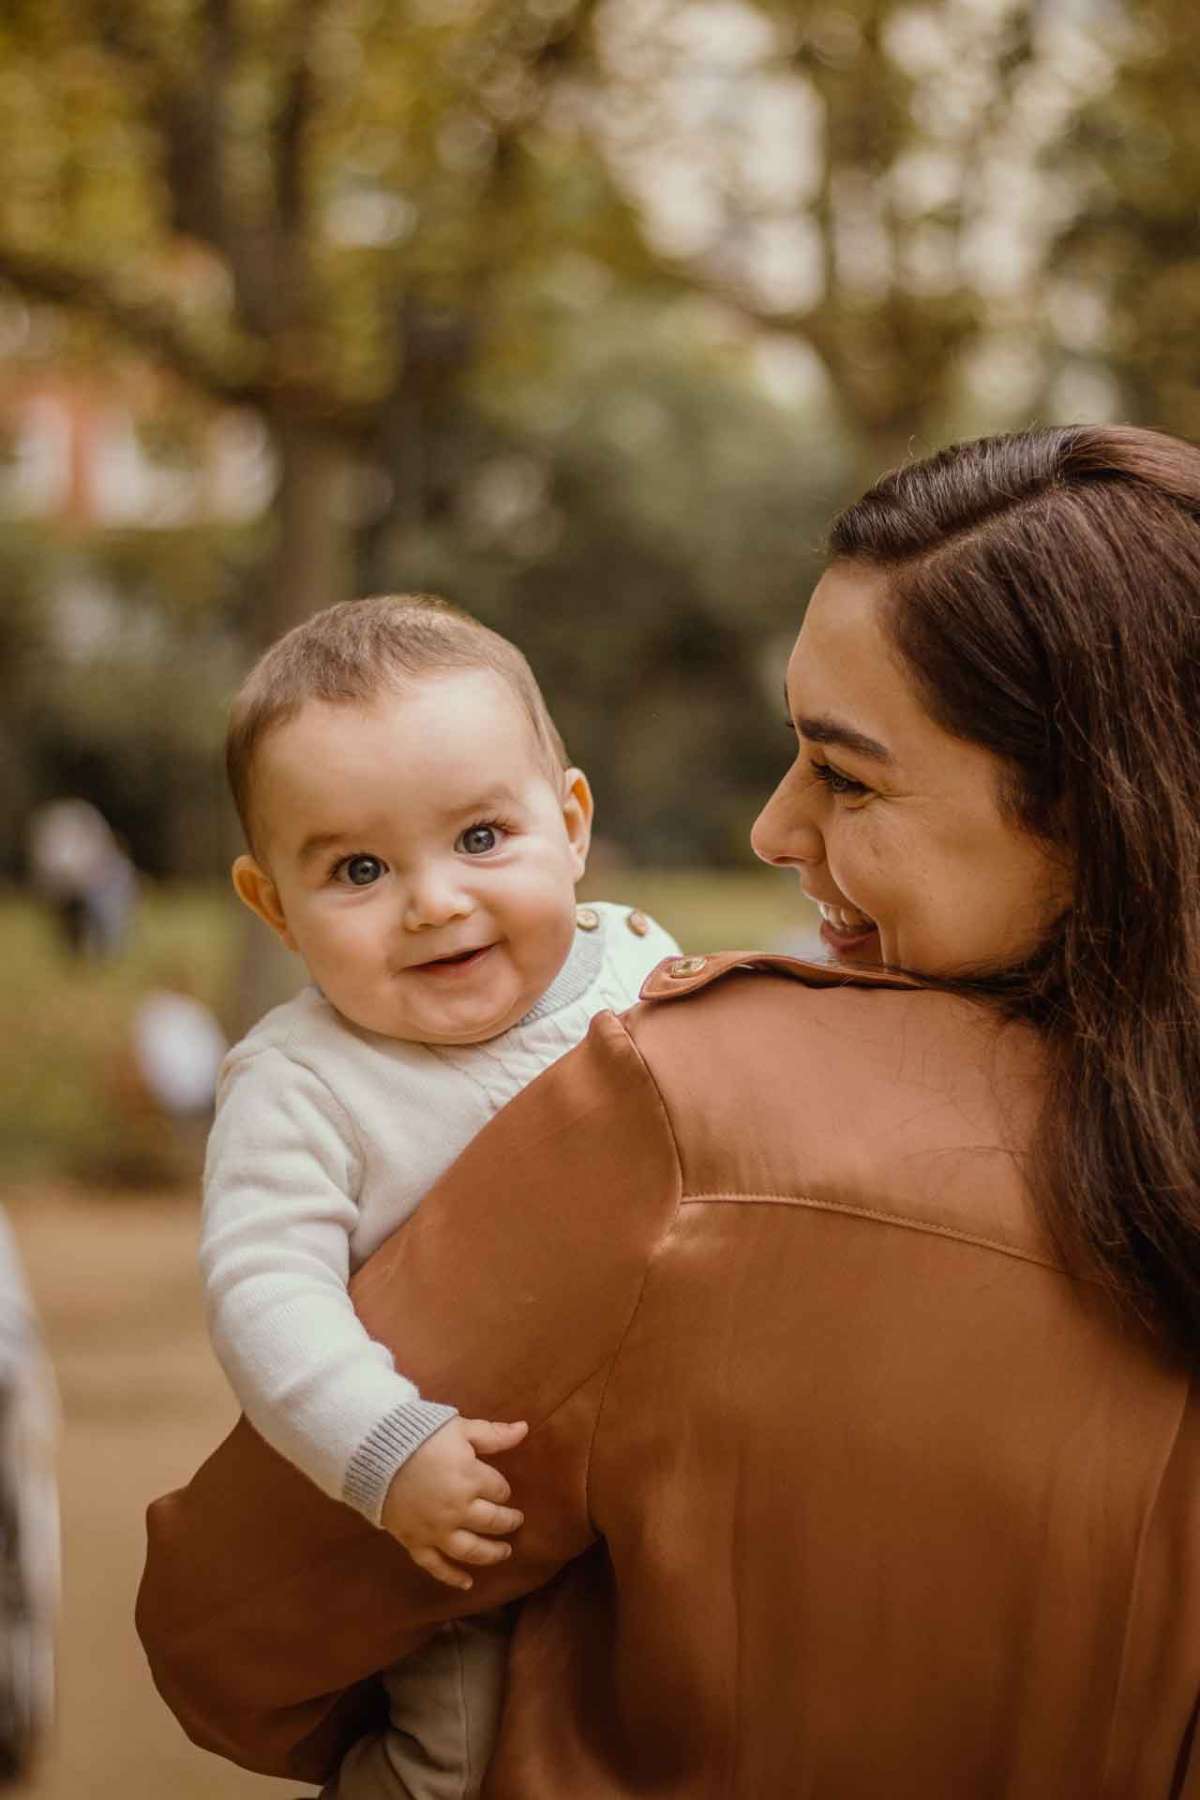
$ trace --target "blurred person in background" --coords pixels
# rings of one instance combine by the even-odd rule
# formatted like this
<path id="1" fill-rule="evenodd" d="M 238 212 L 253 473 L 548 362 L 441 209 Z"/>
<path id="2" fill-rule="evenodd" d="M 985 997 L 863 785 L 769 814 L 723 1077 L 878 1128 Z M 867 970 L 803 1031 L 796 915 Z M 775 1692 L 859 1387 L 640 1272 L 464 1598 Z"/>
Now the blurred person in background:
<path id="1" fill-rule="evenodd" d="M 228 1047 L 226 1036 L 212 1009 L 195 994 L 189 970 L 180 965 L 164 967 L 135 1003 L 129 1023 L 127 1039 L 115 1070 L 114 1095 L 122 1116 L 127 1121 L 153 1122 L 165 1137 L 166 1155 L 162 1167 L 188 1177 L 202 1166 L 205 1140 L 212 1120 L 220 1066 Z"/>
<path id="2" fill-rule="evenodd" d="M 321 1781 L 382 1708 L 374 1672 L 478 1607 L 528 1595 L 516 1627 L 487 1800 L 771 1800 L 804 1793 L 868 1800 L 1184 1800 L 1200 1794 L 1200 1114 L 1200 449 L 1133 427 L 1072 427 L 977 441 L 896 471 L 840 517 L 787 670 L 794 759 L 754 826 L 753 846 L 819 906 L 833 965 L 742 953 L 668 960 L 630 1014 L 598 1016 L 587 1039 L 509 1104 L 355 1279 L 358 1314 L 423 1386 L 479 1415 L 528 1419 L 529 1435 L 505 1463 L 523 1521 L 508 1561 L 479 1572 L 470 1596 L 437 1585 L 365 1521 L 303 1481 L 242 1422 L 186 1489 L 154 1505 L 139 1620 L 159 1688 L 196 1741 L 268 1774 Z"/>
<path id="3" fill-rule="evenodd" d="M 89 801 L 65 797 L 44 804 L 32 814 L 27 837 L 27 859 L 31 884 L 55 912 L 62 942 L 74 956 L 92 959 L 110 958 L 123 950 L 136 906 L 137 880 L 135 869 L 102 814 Z"/>

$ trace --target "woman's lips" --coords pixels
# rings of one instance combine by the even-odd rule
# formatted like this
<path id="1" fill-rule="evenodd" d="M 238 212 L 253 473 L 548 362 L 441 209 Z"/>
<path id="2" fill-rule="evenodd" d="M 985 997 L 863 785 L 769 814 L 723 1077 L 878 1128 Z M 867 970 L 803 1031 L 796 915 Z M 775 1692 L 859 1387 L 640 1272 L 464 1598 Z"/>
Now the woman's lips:
<path id="1" fill-rule="evenodd" d="M 819 935 L 826 946 L 839 956 L 846 956 L 867 946 L 878 933 L 874 921 L 847 908 L 829 903 L 818 903 L 822 921 Z"/>
<path id="2" fill-rule="evenodd" d="M 835 927 L 827 920 L 823 920 L 819 932 L 820 939 L 838 956 L 843 957 L 867 946 L 877 935 L 877 927 L 872 924 L 850 930 L 843 930 Z"/>

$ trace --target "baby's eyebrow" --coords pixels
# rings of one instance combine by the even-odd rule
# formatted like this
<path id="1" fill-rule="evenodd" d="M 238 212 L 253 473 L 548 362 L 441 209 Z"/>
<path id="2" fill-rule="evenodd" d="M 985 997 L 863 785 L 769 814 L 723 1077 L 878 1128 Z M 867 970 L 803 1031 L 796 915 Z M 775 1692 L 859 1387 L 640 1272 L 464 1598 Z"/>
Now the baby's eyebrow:
<path id="1" fill-rule="evenodd" d="M 457 819 L 472 813 L 480 814 L 501 809 L 511 809 L 520 804 L 517 797 L 508 787 L 498 786 L 467 798 L 443 809 L 446 819 Z"/>
<path id="2" fill-rule="evenodd" d="M 519 806 L 518 797 L 507 787 L 499 786 L 442 808 L 442 814 L 447 821 L 456 821 L 473 814 L 480 815 L 501 809 L 513 810 Z M 298 859 L 301 864 L 307 864 L 320 854 L 328 852 L 336 847 L 367 839 L 372 832 L 333 831 L 313 833 L 304 839 L 298 851 Z"/>
<path id="3" fill-rule="evenodd" d="M 312 834 L 303 841 L 298 852 L 298 859 L 302 864 L 310 861 L 319 853 L 327 851 L 344 841 L 344 834 L 336 832 Z"/>

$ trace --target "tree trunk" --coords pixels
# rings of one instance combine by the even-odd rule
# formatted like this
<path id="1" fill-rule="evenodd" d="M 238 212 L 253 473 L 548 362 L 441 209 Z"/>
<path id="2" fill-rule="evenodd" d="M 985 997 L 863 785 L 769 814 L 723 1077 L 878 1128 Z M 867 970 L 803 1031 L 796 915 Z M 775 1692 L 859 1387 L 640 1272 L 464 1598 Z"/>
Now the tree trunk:
<path id="1" fill-rule="evenodd" d="M 353 535 L 350 517 L 352 466 L 348 452 L 330 433 L 305 420 L 284 416 L 271 422 L 279 472 L 274 505 L 275 541 L 259 618 L 261 643 L 265 645 L 321 608 L 350 596 L 353 564 Z"/>
<path id="2" fill-rule="evenodd" d="M 261 648 L 321 608 L 349 597 L 352 566 L 352 532 L 349 504 L 352 470 L 349 455 L 332 435 L 309 422 L 287 417 L 274 421 L 273 434 L 279 469 L 274 505 L 276 541 L 266 569 L 256 634 Z M 240 939 L 230 1017 L 234 1029 L 240 1036 L 268 1009 L 297 991 L 305 976 L 298 958 L 286 950 L 260 921 L 246 913 Z"/>

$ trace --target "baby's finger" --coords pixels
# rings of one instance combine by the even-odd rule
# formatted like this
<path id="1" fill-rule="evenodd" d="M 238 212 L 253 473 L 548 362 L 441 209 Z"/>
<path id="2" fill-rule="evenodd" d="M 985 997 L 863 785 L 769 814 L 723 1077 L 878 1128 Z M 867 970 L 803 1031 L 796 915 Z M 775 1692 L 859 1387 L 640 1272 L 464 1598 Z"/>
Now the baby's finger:
<path id="1" fill-rule="evenodd" d="M 464 1524 L 474 1531 L 499 1536 L 516 1531 L 524 1521 L 524 1514 L 517 1509 L 496 1505 L 486 1499 L 478 1499 L 472 1502 L 465 1515 Z"/>
<path id="2" fill-rule="evenodd" d="M 501 1505 L 507 1504 L 511 1497 L 511 1486 L 502 1474 L 490 1464 L 477 1462 L 475 1466 L 476 1485 L 479 1498 Z"/>
<path id="3" fill-rule="evenodd" d="M 473 1585 L 473 1580 L 464 1570 L 457 1568 L 435 1548 L 428 1547 L 411 1552 L 412 1560 L 424 1571 L 443 1584 L 462 1590 L 469 1590 Z"/>
<path id="4" fill-rule="evenodd" d="M 448 1554 L 459 1561 L 481 1566 L 499 1563 L 511 1557 L 511 1547 L 507 1542 L 481 1537 L 466 1529 L 456 1529 L 442 1543 Z"/>
<path id="5" fill-rule="evenodd" d="M 465 1436 L 479 1456 L 500 1454 L 515 1447 L 528 1433 L 528 1424 L 523 1421 L 507 1423 L 483 1420 L 463 1420 Z"/>

